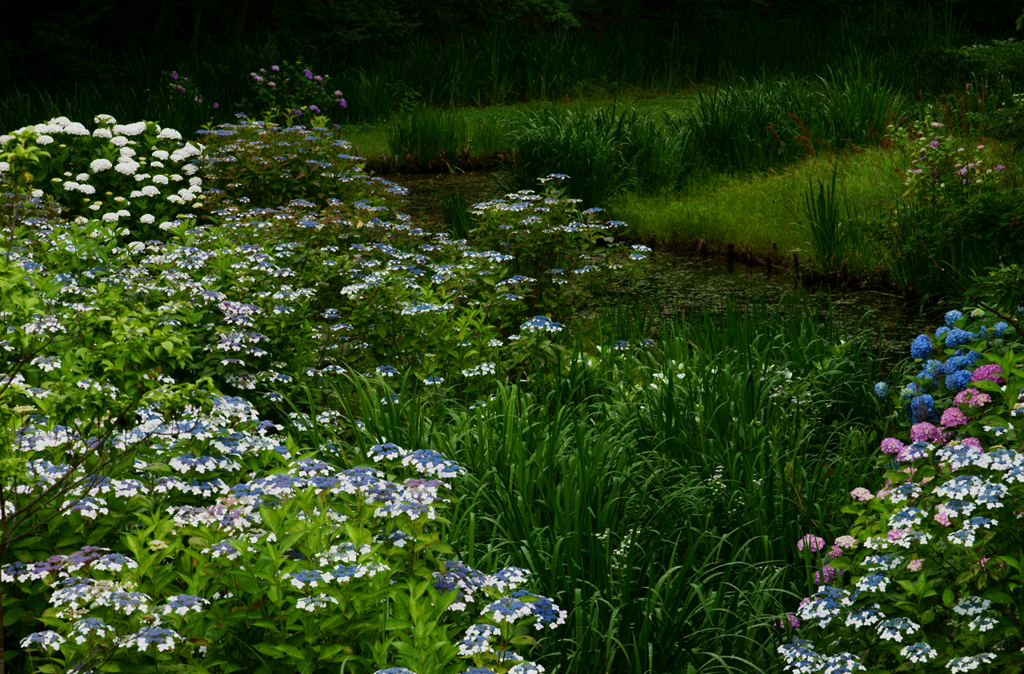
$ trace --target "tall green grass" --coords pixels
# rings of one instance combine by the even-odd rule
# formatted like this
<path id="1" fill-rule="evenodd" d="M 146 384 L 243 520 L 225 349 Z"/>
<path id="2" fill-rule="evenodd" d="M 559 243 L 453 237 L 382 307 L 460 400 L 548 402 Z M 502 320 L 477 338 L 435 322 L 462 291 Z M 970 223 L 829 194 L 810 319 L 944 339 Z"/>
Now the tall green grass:
<path id="1" fill-rule="evenodd" d="M 359 401 L 348 416 L 361 418 L 367 429 L 354 438 L 362 450 L 382 437 L 406 447 L 434 447 L 470 469 L 447 534 L 466 562 L 485 568 L 511 563 L 533 569 L 538 587 L 570 612 L 565 640 L 538 654 L 545 666 L 564 672 L 758 672 L 779 670 L 773 650 L 785 633 L 772 623 L 806 593 L 810 580 L 797 565 L 795 541 L 812 531 L 827 538 L 845 532 L 835 514 L 868 469 L 877 437 L 868 422 L 877 412 L 867 390 L 876 377 L 866 339 L 836 325 L 827 308 L 796 302 L 708 310 L 674 323 L 652 322 L 650 316 L 624 310 L 597 323 L 591 336 L 601 351 L 584 350 L 582 341 L 560 366 L 535 373 L 530 379 L 501 386 L 492 402 L 473 410 L 405 388 L 399 405 L 381 405 L 379 396 L 355 378 L 338 393 Z M 629 340 L 630 350 L 611 349 L 614 340 Z M 641 338 L 654 336 L 653 346 L 640 347 Z"/>
<path id="2" fill-rule="evenodd" d="M 903 107 L 902 97 L 859 59 L 852 59 L 847 67 L 817 81 L 791 78 L 761 80 L 745 87 L 727 87 L 699 93 L 695 112 L 683 116 L 658 118 L 632 109 L 605 108 L 589 111 L 581 107 L 567 112 L 554 107 L 523 115 L 511 133 L 515 159 L 515 174 L 522 186 L 530 183 L 539 175 L 558 172 L 570 174 L 569 192 L 588 203 L 604 203 L 618 193 L 648 194 L 676 189 L 708 169 L 723 172 L 747 173 L 785 166 L 817 153 L 867 145 L 883 138 L 889 117 L 899 114 Z"/>
<path id="3" fill-rule="evenodd" d="M 466 239 L 473 226 L 472 218 L 469 213 L 472 204 L 461 189 L 454 189 L 446 192 L 441 196 L 441 209 L 444 217 L 444 221 L 449 227 L 449 231 L 455 239 Z"/>
<path id="4" fill-rule="evenodd" d="M 434 109 L 425 108 L 402 116 L 388 128 L 388 143 L 391 154 L 395 156 L 399 163 L 417 163 L 444 156 L 453 162 L 465 147 L 468 151 L 467 138 L 467 127 L 464 119 L 454 113 L 447 113 Z"/>
<path id="5" fill-rule="evenodd" d="M 696 168 L 691 164 L 690 137 L 686 131 L 672 131 L 657 123 L 652 115 L 639 113 L 636 109 L 622 109 L 615 106 L 588 110 L 582 106 L 568 111 L 552 106 L 536 112 L 524 113 L 513 127 L 511 133 L 514 162 L 513 171 L 516 181 L 523 186 L 532 186 L 537 177 L 552 173 L 564 173 L 570 176 L 568 187 L 570 194 L 588 204 L 604 203 L 613 194 L 628 191 L 642 193 L 679 184 Z"/>
<path id="6" fill-rule="evenodd" d="M 851 272 L 862 272 L 861 245 L 862 232 L 848 205 L 843 208 L 842 198 L 837 189 L 838 165 L 836 161 L 830 181 L 818 180 L 816 187 L 810 183 L 804 198 L 804 211 L 806 216 L 809 247 L 818 272 L 834 279 Z"/>

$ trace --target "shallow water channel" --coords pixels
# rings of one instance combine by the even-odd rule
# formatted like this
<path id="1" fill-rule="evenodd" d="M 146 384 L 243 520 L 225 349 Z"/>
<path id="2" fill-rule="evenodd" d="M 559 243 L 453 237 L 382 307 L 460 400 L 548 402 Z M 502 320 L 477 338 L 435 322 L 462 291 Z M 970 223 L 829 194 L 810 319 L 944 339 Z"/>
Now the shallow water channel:
<path id="1" fill-rule="evenodd" d="M 885 292 L 847 289 L 827 286 L 804 287 L 789 270 L 776 267 L 769 274 L 766 267 L 735 262 L 731 265 L 719 258 L 701 259 L 697 256 L 655 250 L 648 269 L 639 276 L 631 287 L 623 289 L 623 299 L 628 302 L 639 301 L 663 315 L 685 313 L 706 308 L 718 308 L 729 302 L 743 304 L 766 300 L 771 306 L 796 293 L 805 292 L 812 304 L 820 299 L 823 312 L 830 298 L 834 314 L 845 329 L 868 329 L 873 336 L 883 358 L 890 363 L 909 354 L 909 344 L 916 335 L 934 330 L 941 322 L 941 312 L 923 315 L 914 308 L 906 306 L 900 297 Z M 409 189 L 405 210 L 418 223 L 428 229 L 439 229 L 445 226 L 441 204 L 444 196 L 453 191 L 460 191 L 470 204 L 504 195 L 498 172 L 481 172 L 466 173 L 394 175 L 387 177 Z"/>
<path id="2" fill-rule="evenodd" d="M 627 297 L 648 302 L 667 314 L 719 307 L 729 303 L 740 306 L 764 300 L 771 306 L 805 293 L 812 306 L 819 302 L 824 315 L 830 301 L 834 315 L 845 329 L 864 329 L 869 331 L 886 360 L 898 359 L 909 353 L 909 344 L 916 335 L 931 331 L 941 323 L 941 313 L 924 315 L 906 306 L 898 296 L 879 291 L 853 290 L 838 287 L 802 285 L 791 271 L 775 267 L 770 273 L 766 267 L 738 262 L 731 264 L 722 259 L 714 258 L 703 260 L 695 256 L 656 251 L 652 255 L 650 268 L 638 278 L 626 292 Z"/>

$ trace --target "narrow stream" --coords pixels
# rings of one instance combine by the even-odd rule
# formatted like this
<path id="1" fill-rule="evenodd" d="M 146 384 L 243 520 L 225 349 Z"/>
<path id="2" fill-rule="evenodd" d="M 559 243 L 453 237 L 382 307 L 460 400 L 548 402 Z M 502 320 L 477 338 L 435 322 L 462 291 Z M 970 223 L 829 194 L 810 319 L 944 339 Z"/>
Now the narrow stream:
<path id="1" fill-rule="evenodd" d="M 941 314 L 922 314 L 906 306 L 899 296 L 877 291 L 853 290 L 830 286 L 804 287 L 789 270 L 776 268 L 770 273 L 764 266 L 748 266 L 740 262 L 732 264 L 717 258 L 702 260 L 696 257 L 656 251 L 651 256 L 652 265 L 628 293 L 632 297 L 652 303 L 664 313 L 674 313 L 708 307 L 717 307 L 729 302 L 741 304 L 761 301 L 764 297 L 769 304 L 776 304 L 786 297 L 806 293 L 810 303 L 820 299 L 824 310 L 830 299 L 833 312 L 845 329 L 869 329 L 886 360 L 904 357 L 909 353 L 909 344 L 916 335 L 933 330 L 941 321 Z"/>

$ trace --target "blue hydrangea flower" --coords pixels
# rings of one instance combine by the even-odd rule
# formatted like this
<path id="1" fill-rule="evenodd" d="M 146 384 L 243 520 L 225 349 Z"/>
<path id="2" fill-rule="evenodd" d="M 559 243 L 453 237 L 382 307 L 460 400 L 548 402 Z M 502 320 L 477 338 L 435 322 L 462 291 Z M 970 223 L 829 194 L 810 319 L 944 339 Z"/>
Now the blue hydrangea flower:
<path id="1" fill-rule="evenodd" d="M 970 366 L 971 361 L 967 356 L 960 355 L 949 356 L 944 365 L 945 373 L 947 376 L 957 371 Z"/>
<path id="2" fill-rule="evenodd" d="M 950 328 L 945 326 L 941 326 L 936 330 L 935 335 L 936 339 L 941 341 L 943 336 L 944 335 L 949 332 Z"/>
<path id="3" fill-rule="evenodd" d="M 955 348 L 971 341 L 977 338 L 976 334 L 958 328 L 954 328 L 947 334 L 945 343 L 948 348 Z"/>
<path id="4" fill-rule="evenodd" d="M 947 387 L 953 391 L 959 391 L 964 390 L 971 380 L 972 370 L 962 369 L 956 371 L 947 378 Z"/>
<path id="5" fill-rule="evenodd" d="M 906 658 L 913 663 L 922 662 L 926 662 L 937 657 L 938 652 L 925 642 L 919 642 L 905 646 L 900 652 L 900 655 Z"/>
<path id="6" fill-rule="evenodd" d="M 821 586 L 818 591 L 798 608 L 798 614 L 801 619 L 807 621 L 819 619 L 819 626 L 824 627 L 839 613 L 842 608 L 850 606 L 853 601 L 849 591 L 831 586 Z"/>
<path id="7" fill-rule="evenodd" d="M 931 338 L 927 335 L 922 334 L 913 340 L 911 347 L 911 356 L 915 359 L 924 359 L 932 352 L 933 346 Z"/>
<path id="8" fill-rule="evenodd" d="M 945 320 L 945 324 L 951 329 L 953 329 L 957 320 L 961 319 L 963 315 L 960 311 L 956 310 L 947 311 L 944 318 Z"/>
<path id="9" fill-rule="evenodd" d="M 34 633 L 22 640 L 20 645 L 22 649 L 27 649 L 37 644 L 47 650 L 58 648 L 64 643 L 65 639 L 59 634 L 51 630 L 46 630 L 40 632 Z"/>
<path id="10" fill-rule="evenodd" d="M 884 398 L 888 391 L 888 385 L 884 382 L 879 382 L 875 384 L 874 390 L 876 395 L 880 398 Z"/>
<path id="11" fill-rule="evenodd" d="M 1001 321 L 996 323 L 993 327 L 993 336 L 998 337 L 1005 333 L 1009 326 L 1006 322 Z"/>
<path id="12" fill-rule="evenodd" d="M 935 419 L 934 400 L 932 396 L 927 394 L 923 394 L 912 399 L 910 405 L 913 418 L 913 423 L 930 422 Z"/>

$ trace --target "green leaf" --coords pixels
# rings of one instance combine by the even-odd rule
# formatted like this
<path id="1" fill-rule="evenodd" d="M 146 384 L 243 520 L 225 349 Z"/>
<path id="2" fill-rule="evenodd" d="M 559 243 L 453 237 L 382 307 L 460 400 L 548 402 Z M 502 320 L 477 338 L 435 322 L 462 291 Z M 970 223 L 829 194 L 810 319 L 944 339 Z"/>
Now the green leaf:
<path id="1" fill-rule="evenodd" d="M 26 613 L 26 610 L 21 608 L 11 608 L 5 610 L 3 620 L 3 627 L 9 627 L 20 620 Z"/>
<path id="2" fill-rule="evenodd" d="M 319 653 L 319 660 L 326 660 L 343 650 L 344 646 L 340 644 L 330 644 L 322 648 Z"/>
<path id="3" fill-rule="evenodd" d="M 1020 563 L 1017 558 L 1010 556 L 996 556 L 995 559 L 1019 571 L 1021 568 Z"/>
<path id="4" fill-rule="evenodd" d="M 942 592 L 942 602 L 944 606 L 948 607 L 952 607 L 956 602 L 955 594 L 951 589 L 947 588 Z"/>
<path id="5" fill-rule="evenodd" d="M 280 647 L 276 645 L 267 643 L 259 643 L 254 646 L 255 649 L 262 654 L 277 658 L 281 658 L 284 654 Z"/>
<path id="6" fill-rule="evenodd" d="M 301 650 L 293 646 L 286 644 L 282 644 L 278 646 L 281 651 L 289 656 L 301 661 L 306 659 Z"/>

